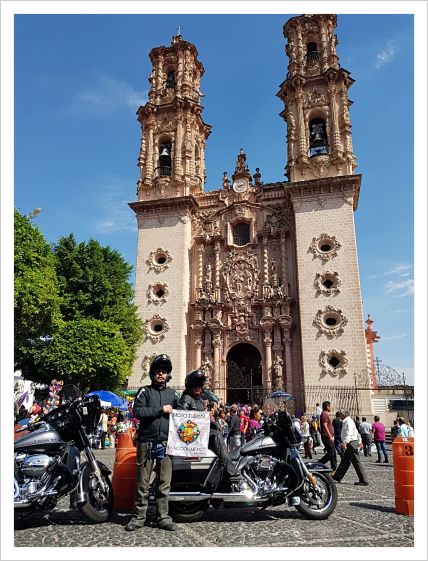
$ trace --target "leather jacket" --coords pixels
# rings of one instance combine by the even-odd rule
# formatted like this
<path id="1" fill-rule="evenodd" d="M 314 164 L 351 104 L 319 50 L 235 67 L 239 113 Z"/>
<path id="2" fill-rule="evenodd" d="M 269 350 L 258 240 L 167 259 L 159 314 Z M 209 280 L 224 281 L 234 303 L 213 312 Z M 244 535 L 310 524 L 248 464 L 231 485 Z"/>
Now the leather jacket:
<path id="1" fill-rule="evenodd" d="M 165 387 L 159 388 L 153 385 L 141 387 L 138 391 L 134 403 L 133 411 L 136 418 L 140 420 L 138 431 L 138 440 L 142 442 L 161 441 L 166 441 L 168 438 L 169 422 L 169 414 L 163 413 L 163 405 L 170 405 L 175 409 L 178 402 L 178 398 L 176 393 L 173 389 Z"/>

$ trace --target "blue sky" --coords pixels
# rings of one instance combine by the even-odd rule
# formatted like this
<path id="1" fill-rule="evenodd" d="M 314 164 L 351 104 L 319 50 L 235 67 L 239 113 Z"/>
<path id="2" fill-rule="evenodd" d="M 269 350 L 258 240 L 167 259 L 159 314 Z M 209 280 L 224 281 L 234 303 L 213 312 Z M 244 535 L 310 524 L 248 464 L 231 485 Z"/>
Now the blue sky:
<path id="1" fill-rule="evenodd" d="M 204 121 L 214 126 L 206 147 L 207 190 L 220 188 L 224 170 L 232 174 L 240 147 L 244 148 L 251 173 L 259 166 L 264 182 L 283 180 L 286 155 L 285 125 L 279 114 L 283 107 L 276 94 L 288 71 L 282 25 L 293 15 L 15 15 L 15 150 L 14 205 L 24 214 L 39 206 L 44 210 L 34 221 L 50 243 L 73 232 L 79 242 L 92 237 L 122 253 L 125 259 L 135 266 L 136 248 L 136 222 L 127 204 L 135 199 L 140 128 L 135 112 L 147 99 L 151 47 L 169 45 L 180 24 L 184 39 L 195 44 L 206 72 L 202 79 Z M 350 92 L 354 147 L 362 179 L 359 207 L 355 215 L 364 315 L 370 314 L 381 339 L 374 347 L 383 363 L 405 373 L 409 382 L 413 383 L 413 187 L 413 15 L 378 15 L 338 15 L 339 60 L 356 81 Z"/>

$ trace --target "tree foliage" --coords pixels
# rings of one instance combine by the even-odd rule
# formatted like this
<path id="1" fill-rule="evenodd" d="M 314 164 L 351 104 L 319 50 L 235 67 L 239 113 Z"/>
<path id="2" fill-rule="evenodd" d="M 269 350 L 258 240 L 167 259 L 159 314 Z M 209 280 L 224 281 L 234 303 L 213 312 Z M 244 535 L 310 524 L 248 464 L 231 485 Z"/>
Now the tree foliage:
<path id="1" fill-rule="evenodd" d="M 14 318 L 15 340 L 15 361 L 17 366 L 30 342 L 40 337 L 52 335 L 60 318 L 59 308 L 60 302 L 55 266 L 55 259 L 51 249 L 38 228 L 33 225 L 28 218 L 22 215 L 15 208 L 14 219 Z"/>
<path id="2" fill-rule="evenodd" d="M 35 370 L 33 377 L 35 381 L 45 382 L 54 378 L 63 380 L 67 383 L 79 384 L 84 391 L 100 389 L 114 390 L 120 388 L 130 374 L 131 356 L 131 351 L 118 328 L 113 322 L 90 319 L 78 319 L 64 322 L 51 340 L 39 340 L 34 347 L 32 355 L 34 360 Z"/>
<path id="3" fill-rule="evenodd" d="M 114 322 L 118 327 L 124 339 L 133 352 L 142 337 L 142 325 L 137 313 L 137 308 L 132 302 L 132 288 L 128 279 L 133 267 L 127 263 L 118 252 L 108 247 L 103 247 L 96 241 L 77 243 L 72 234 L 67 237 L 61 238 L 53 248 L 56 259 L 56 267 L 60 288 L 62 317 L 67 321 L 83 318 L 88 318 Z"/>

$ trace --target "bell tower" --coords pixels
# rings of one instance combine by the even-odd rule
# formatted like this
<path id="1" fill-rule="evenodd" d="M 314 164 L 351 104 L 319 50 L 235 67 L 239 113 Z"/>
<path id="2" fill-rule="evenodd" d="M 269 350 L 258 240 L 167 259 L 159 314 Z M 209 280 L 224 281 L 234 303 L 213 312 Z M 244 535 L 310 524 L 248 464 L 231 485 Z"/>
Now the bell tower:
<path id="1" fill-rule="evenodd" d="M 287 79 L 283 82 L 277 95 L 284 101 L 285 108 L 281 115 L 287 123 L 288 159 L 286 174 L 290 181 L 296 181 L 353 174 L 357 164 L 353 152 L 349 108 L 352 103 L 348 96 L 348 92 L 354 81 L 347 70 L 340 67 L 336 49 L 338 41 L 334 31 L 336 24 L 336 15 L 315 14 L 292 18 L 284 26 L 284 35 L 288 40 L 285 51 L 289 58 Z"/>
<path id="2" fill-rule="evenodd" d="M 197 60 L 198 53 L 195 46 L 184 40 L 180 34 L 173 37 L 171 46 L 154 48 L 150 53 L 152 71 L 149 80 L 150 84 L 149 101 L 137 111 L 137 115 L 142 128 L 141 146 L 138 161 L 140 175 L 137 186 L 138 201 L 170 197 L 184 196 L 201 192 L 205 181 L 205 143 L 212 128 L 203 122 L 201 115 L 203 108 L 200 103 L 202 95 L 200 88 L 201 77 L 204 73 L 203 65 Z"/>

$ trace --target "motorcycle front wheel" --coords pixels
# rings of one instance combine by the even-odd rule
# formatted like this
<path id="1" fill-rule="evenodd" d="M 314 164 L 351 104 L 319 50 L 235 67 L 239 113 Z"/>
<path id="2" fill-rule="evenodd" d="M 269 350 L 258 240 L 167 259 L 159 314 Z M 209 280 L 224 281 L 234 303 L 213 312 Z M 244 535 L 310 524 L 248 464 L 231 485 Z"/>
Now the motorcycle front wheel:
<path id="1" fill-rule="evenodd" d="M 90 521 L 94 523 L 100 523 L 105 522 L 108 520 L 113 509 L 113 503 L 114 501 L 112 485 L 108 476 L 103 475 L 104 481 L 107 485 L 107 491 L 102 489 L 95 475 L 91 470 L 89 464 L 85 463 L 83 467 L 82 483 L 84 491 L 88 494 L 89 498 L 87 502 L 78 506 L 79 511 Z"/>
<path id="2" fill-rule="evenodd" d="M 316 472 L 311 474 L 317 479 L 317 484 L 315 488 L 306 478 L 301 490 L 300 499 L 300 504 L 295 507 L 305 518 L 315 520 L 322 520 L 328 518 L 335 508 L 337 503 L 338 495 L 336 486 L 330 475 L 324 472 Z"/>

